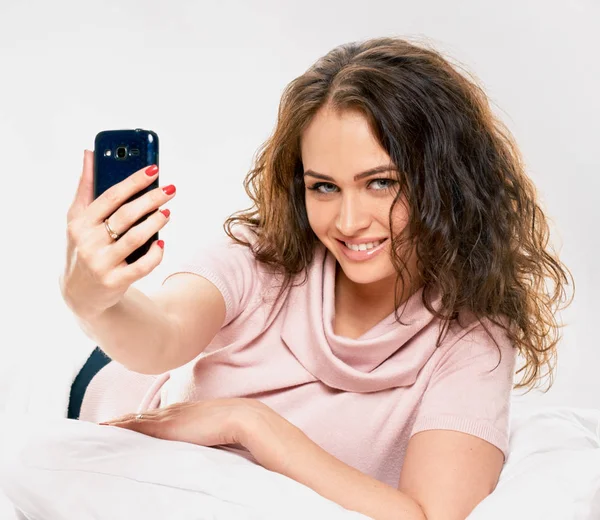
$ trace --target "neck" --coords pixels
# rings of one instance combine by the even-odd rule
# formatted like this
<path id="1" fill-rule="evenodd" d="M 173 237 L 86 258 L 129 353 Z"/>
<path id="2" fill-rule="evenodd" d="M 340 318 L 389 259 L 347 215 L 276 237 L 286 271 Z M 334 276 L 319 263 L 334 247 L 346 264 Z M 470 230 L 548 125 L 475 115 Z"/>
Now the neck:
<path id="1" fill-rule="evenodd" d="M 394 290 L 396 282 L 396 274 L 372 284 L 357 284 L 348 279 L 338 263 L 336 263 L 335 288 L 335 304 L 336 312 L 342 312 L 347 315 L 362 317 L 376 315 L 385 317 L 395 311 Z M 415 291 L 406 290 L 401 281 L 398 287 L 399 305 L 403 304 Z"/>
<path id="2" fill-rule="evenodd" d="M 336 296 L 342 296 L 346 299 L 363 303 L 367 305 L 371 305 L 376 303 L 381 304 L 385 302 L 393 301 L 393 287 L 390 286 L 390 280 L 386 279 L 372 284 L 361 284 L 355 283 L 348 279 L 338 263 L 336 266 L 336 274 L 335 278 Z"/>

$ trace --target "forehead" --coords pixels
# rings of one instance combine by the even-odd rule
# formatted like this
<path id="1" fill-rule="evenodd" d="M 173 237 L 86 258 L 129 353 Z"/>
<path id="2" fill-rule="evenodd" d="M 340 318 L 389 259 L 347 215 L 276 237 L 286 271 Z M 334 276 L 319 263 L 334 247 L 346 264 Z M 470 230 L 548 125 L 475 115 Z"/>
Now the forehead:
<path id="1" fill-rule="evenodd" d="M 301 136 L 301 152 L 304 169 L 313 169 L 325 174 L 352 175 L 356 172 L 366 170 L 390 160 L 389 156 L 377 141 L 370 128 L 367 119 L 359 111 L 348 111 L 340 112 L 327 108 L 317 112 Z"/>

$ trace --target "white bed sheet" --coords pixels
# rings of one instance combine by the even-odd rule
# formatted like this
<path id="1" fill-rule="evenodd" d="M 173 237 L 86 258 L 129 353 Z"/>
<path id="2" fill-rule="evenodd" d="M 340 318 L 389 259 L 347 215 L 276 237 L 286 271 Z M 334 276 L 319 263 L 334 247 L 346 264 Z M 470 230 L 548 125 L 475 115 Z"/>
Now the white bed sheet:
<path id="1" fill-rule="evenodd" d="M 0 518 L 3 520 L 22 520 L 24 516 L 18 517 L 13 504 L 10 500 L 4 493 L 5 492 L 0 491 Z"/>
<path id="2" fill-rule="evenodd" d="M 228 451 L 179 442 L 165 441 L 127 430 L 60 418 L 41 422 L 31 417 L 12 417 L 12 428 L 3 429 L 2 439 L 0 485 L 10 500 L 32 520 L 79 520 L 90 518 L 117 520 L 135 519 L 154 520 L 172 519 L 223 520 L 267 520 L 319 518 L 334 520 L 367 520 L 365 516 L 348 510 L 322 497 L 312 490 L 280 474 L 269 471 L 239 455 Z"/>
<path id="3" fill-rule="evenodd" d="M 519 403 L 512 408 L 511 423 L 510 453 L 495 491 L 474 509 L 468 520 L 600 520 L 600 410 L 563 407 L 546 407 L 532 408 Z M 93 440 L 101 429 L 103 437 L 108 434 L 105 427 L 65 420 L 70 383 L 93 347 L 65 358 L 60 373 L 44 371 L 41 362 L 36 370 L 29 366 L 15 377 L 9 398 L 3 404 L 5 415 L 0 417 L 0 430 L 6 435 L 10 431 L 16 442 L 5 440 L 1 447 L 14 449 L 4 450 L 5 456 L 13 457 L 18 446 L 27 453 L 31 452 L 23 444 L 26 438 L 39 455 L 38 460 L 44 462 L 44 449 L 51 452 L 66 446 L 60 436 L 52 435 L 52 431 L 64 433 L 65 424 L 70 422 L 68 435 L 79 437 L 79 444 L 93 450 L 84 452 L 88 464 L 94 463 Z M 285 483 L 290 503 L 302 504 L 308 488 L 292 481 Z M 271 476 L 266 480 L 263 468 L 248 468 L 244 465 L 246 471 L 263 470 L 252 473 L 252 482 L 260 492 L 270 488 Z M 0 519 L 5 520 L 24 520 L 12 511 L 12 507 L 0 491 Z M 45 502 L 43 491 L 23 484 L 21 491 L 32 501 Z M 190 503 L 198 505 L 200 500 L 209 501 L 207 492 L 195 491 L 189 497 Z M 239 498 L 234 487 L 219 499 L 235 503 Z M 218 457 L 226 456 L 230 462 L 235 455 L 221 450 L 210 450 Z M 123 479 L 116 474 L 107 481 L 107 487 Z M 138 456 L 150 456 L 145 447 L 136 447 Z M 73 463 L 73 452 L 68 451 L 62 463 Z M 197 458 L 206 449 L 202 447 L 192 447 Z M 126 450 L 134 448 L 121 445 L 125 457 L 134 457 Z M 42 428 L 51 436 L 31 435 Z M 118 517 L 92 515 L 88 517 L 114 519 Z M 217 501 L 213 501 L 215 512 L 220 506 Z M 150 478 L 148 473 L 143 473 L 142 479 Z M 40 518 L 58 520 L 58 516 Z M 241 457 L 237 457 L 244 463 L 252 464 Z M 251 518 L 271 518 L 268 516 L 254 516 Z M 221 518 L 215 513 L 209 519 Z M 0 470 L 7 469 L 6 461 Z M 198 466 L 192 476 L 197 477 Z M 326 504 L 318 500 L 312 504 Z M 147 483 L 154 491 L 156 486 Z M 162 494 L 154 492 L 157 499 Z M 113 491 L 118 494 L 119 485 Z M 40 393 L 37 388 L 46 388 Z M 82 519 L 86 515 L 72 518 Z M 48 500 L 57 499 L 51 495 Z"/>

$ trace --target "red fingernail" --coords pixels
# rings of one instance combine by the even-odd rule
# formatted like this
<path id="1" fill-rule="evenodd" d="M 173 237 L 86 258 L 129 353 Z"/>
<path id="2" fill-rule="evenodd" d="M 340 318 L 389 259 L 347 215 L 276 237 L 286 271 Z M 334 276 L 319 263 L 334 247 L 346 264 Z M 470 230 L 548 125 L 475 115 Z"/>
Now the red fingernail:
<path id="1" fill-rule="evenodd" d="M 169 195 L 173 194 L 176 190 L 175 186 L 173 185 L 169 185 L 165 187 L 164 186 L 163 190 L 165 193 L 165 194 Z"/>
<path id="2" fill-rule="evenodd" d="M 145 171 L 146 175 L 150 176 L 154 176 L 158 171 L 158 166 L 156 165 L 152 165 L 145 169 Z"/>
<path id="3" fill-rule="evenodd" d="M 162 212 L 160 213 L 164 213 L 163 214 L 167 219 L 170 215 L 170 211 L 169 209 L 165 209 L 160 211 Z"/>
<path id="4" fill-rule="evenodd" d="M 164 241 L 162 240 L 158 240 L 157 242 L 158 246 L 162 249 L 164 249 Z"/>

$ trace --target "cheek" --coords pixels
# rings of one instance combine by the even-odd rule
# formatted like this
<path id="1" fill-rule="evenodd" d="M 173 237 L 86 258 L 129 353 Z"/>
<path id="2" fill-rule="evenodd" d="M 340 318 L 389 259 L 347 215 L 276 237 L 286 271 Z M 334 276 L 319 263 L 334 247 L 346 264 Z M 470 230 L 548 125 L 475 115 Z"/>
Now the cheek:
<path id="1" fill-rule="evenodd" d="M 408 221 L 408 211 L 406 206 L 401 201 L 395 205 L 392 216 L 392 221 L 395 232 L 398 232 L 405 228 Z M 387 215 L 389 215 L 389 209 L 386 215 L 386 219 L 388 218 Z"/>
<path id="2" fill-rule="evenodd" d="M 311 200 L 306 200 L 306 210 L 309 223 L 313 230 L 317 234 L 321 231 L 327 228 L 329 223 L 330 217 L 327 212 L 323 205 Z"/>

